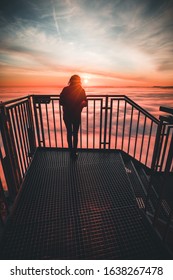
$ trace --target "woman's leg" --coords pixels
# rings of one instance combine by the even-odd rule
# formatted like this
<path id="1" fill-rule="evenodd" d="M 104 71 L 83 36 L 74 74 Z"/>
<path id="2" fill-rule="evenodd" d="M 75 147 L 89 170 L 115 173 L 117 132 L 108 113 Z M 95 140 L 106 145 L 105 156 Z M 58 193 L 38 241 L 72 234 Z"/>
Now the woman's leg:
<path id="1" fill-rule="evenodd" d="M 67 133 L 67 140 L 69 149 L 72 150 L 72 146 L 73 148 L 72 143 L 72 125 L 71 121 L 65 118 L 64 117 L 64 122 L 66 127 Z"/>
<path id="2" fill-rule="evenodd" d="M 78 151 L 77 150 L 78 140 L 78 134 L 80 123 L 80 119 L 76 120 L 75 121 L 73 124 L 73 144 L 74 152 Z"/>

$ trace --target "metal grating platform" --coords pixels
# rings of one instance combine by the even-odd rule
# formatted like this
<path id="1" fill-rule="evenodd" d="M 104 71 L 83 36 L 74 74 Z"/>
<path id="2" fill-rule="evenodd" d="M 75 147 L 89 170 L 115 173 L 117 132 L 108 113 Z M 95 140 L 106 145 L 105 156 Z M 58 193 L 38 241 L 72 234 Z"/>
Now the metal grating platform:
<path id="1" fill-rule="evenodd" d="M 167 259 L 170 257 L 163 248 L 155 235 L 140 213 L 123 164 L 121 155 L 117 152 L 93 151 L 81 151 L 77 160 L 75 161 L 70 158 L 68 151 L 52 149 L 38 149 L 26 177 L 21 191 L 16 202 L 11 216 L 7 224 L 3 238 L 0 247 L 0 258 L 3 259 Z"/>

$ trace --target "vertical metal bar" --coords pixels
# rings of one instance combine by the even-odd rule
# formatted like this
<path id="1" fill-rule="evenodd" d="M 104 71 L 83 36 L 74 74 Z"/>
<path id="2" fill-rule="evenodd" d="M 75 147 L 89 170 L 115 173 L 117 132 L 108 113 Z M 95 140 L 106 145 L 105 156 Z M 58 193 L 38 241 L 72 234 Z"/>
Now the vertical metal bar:
<path id="1" fill-rule="evenodd" d="M 20 169 L 22 177 L 24 176 L 24 169 L 22 160 L 20 152 L 20 148 L 18 140 L 17 131 L 17 129 L 14 117 L 13 110 L 14 108 L 11 109 L 11 119 L 9 115 L 10 123 L 12 128 L 13 126 L 13 131 L 12 129 L 13 135 L 14 140 L 15 138 L 16 145 L 16 149 L 19 161 Z M 9 111 L 8 112 L 9 114 Z"/>
<path id="2" fill-rule="evenodd" d="M 148 158 L 149 150 L 151 139 L 152 130 L 153 124 L 153 119 L 151 122 L 149 136 L 147 150 L 146 154 L 145 165 L 147 165 Z"/>
<path id="3" fill-rule="evenodd" d="M 141 146 L 140 155 L 139 161 L 141 162 L 142 153 L 144 140 L 145 131 L 146 125 L 146 116 L 145 116 L 143 129 L 142 140 Z"/>
<path id="4" fill-rule="evenodd" d="M 34 122 L 34 111 L 32 110 L 33 96 L 29 96 L 28 98 L 28 102 L 26 104 L 26 113 L 28 117 L 28 121 L 29 123 L 28 129 L 25 131 L 27 132 L 26 134 L 28 138 L 29 147 L 28 148 L 28 155 L 30 158 L 33 154 L 36 148 L 36 138 Z M 37 140 L 38 142 L 38 139 Z"/>
<path id="5" fill-rule="evenodd" d="M 155 170 L 154 171 L 157 169 L 156 164 L 158 153 L 160 142 L 160 137 L 162 129 L 162 121 L 161 121 L 157 128 L 156 138 L 154 146 L 153 158 L 152 159 L 151 170 Z"/>
<path id="6" fill-rule="evenodd" d="M 24 105 L 23 115 L 24 119 L 26 139 L 28 148 L 28 157 L 31 157 L 33 154 L 35 150 L 36 146 L 36 142 L 34 130 L 33 118 L 31 114 L 32 114 L 32 110 L 30 102 L 32 101 L 28 100 L 28 102 L 22 105 Z"/>
<path id="7" fill-rule="evenodd" d="M 26 138 L 24 126 L 24 119 L 22 115 L 22 106 L 24 104 L 19 105 L 19 115 L 20 117 L 21 131 L 23 141 L 25 156 L 26 161 L 27 163 L 27 167 L 29 163 L 29 160 L 27 156 L 27 151 L 28 151 L 27 147 Z"/>
<path id="8" fill-rule="evenodd" d="M 165 131 L 165 123 L 164 125 L 162 121 L 162 125 L 160 133 L 159 141 L 157 149 L 157 152 L 155 164 L 155 170 L 158 170 L 159 166 L 159 164 L 161 153 L 163 143 Z"/>
<path id="9" fill-rule="evenodd" d="M 88 128 L 88 123 L 90 122 L 88 121 L 88 107 L 90 106 L 88 105 L 86 109 L 86 131 L 87 131 L 87 149 L 88 149 L 88 146 L 90 146 L 88 145 L 88 134 L 89 134 L 89 128 Z M 88 100 L 89 101 L 89 100 Z M 89 103 L 89 102 L 88 103 Z"/>
<path id="10" fill-rule="evenodd" d="M 36 129 L 38 141 L 39 148 L 41 145 L 41 141 L 40 132 L 38 119 L 37 108 L 38 108 L 35 101 L 35 100 L 34 96 L 33 99 L 34 113 L 35 119 Z"/>
<path id="11" fill-rule="evenodd" d="M 43 123 L 43 119 L 41 105 L 39 102 L 38 106 L 39 112 L 40 122 L 40 126 L 42 127 L 40 127 L 42 135 L 42 139 L 43 147 L 45 147 L 45 139 L 44 130 Z"/>
<path id="12" fill-rule="evenodd" d="M 63 135 L 62 124 L 62 120 L 61 107 L 59 102 L 59 107 L 60 121 L 60 125 L 61 137 L 62 149 L 64 147 L 63 140 Z"/>
<path id="13" fill-rule="evenodd" d="M 100 137 L 99 142 L 99 149 L 101 149 L 102 139 L 102 118 L 103 104 L 103 97 L 100 101 L 100 134 L 99 139 Z"/>
<path id="14" fill-rule="evenodd" d="M 151 191 L 152 187 L 152 181 L 153 175 L 157 168 L 156 164 L 158 153 L 160 141 L 160 137 L 162 129 L 162 122 L 161 120 L 157 128 L 156 139 L 155 138 L 154 150 L 152 159 L 151 168 L 151 172 L 150 179 L 149 183 L 148 190 L 146 198 L 145 207 L 145 213 L 147 210 L 148 204 Z"/>
<path id="15" fill-rule="evenodd" d="M 130 125 L 129 134 L 128 145 L 128 149 L 127 153 L 129 154 L 131 141 L 131 138 L 132 126 L 133 112 L 133 105 L 132 108 L 131 112 Z"/>
<path id="16" fill-rule="evenodd" d="M 25 104 L 26 103 L 22 104 L 21 105 L 21 117 L 23 121 L 23 126 L 25 138 L 26 150 L 28 153 L 29 149 L 29 140 L 27 131 L 28 127 L 27 129 L 26 115 L 25 112 L 26 114 Z"/>
<path id="17" fill-rule="evenodd" d="M 168 127 L 167 130 L 166 137 L 163 150 L 162 153 L 162 158 L 159 160 L 161 160 L 160 163 L 160 171 L 162 171 L 164 160 L 166 153 L 167 146 L 170 133 L 170 127 Z"/>
<path id="18" fill-rule="evenodd" d="M 109 144 L 108 146 L 109 150 L 111 146 L 111 142 L 112 128 L 112 117 L 113 111 L 112 113 L 113 109 L 113 100 L 111 97 L 110 111 L 109 127 Z"/>
<path id="19" fill-rule="evenodd" d="M 28 143 L 28 157 L 31 157 L 33 154 L 35 150 L 36 146 L 36 136 L 34 126 L 34 122 L 32 106 L 31 100 L 31 96 L 29 96 L 27 102 L 25 104 L 25 111 L 26 119 L 28 122 L 28 128 L 26 125 L 26 132 Z"/>
<path id="20" fill-rule="evenodd" d="M 25 166 L 25 173 L 28 166 L 28 161 L 27 154 L 26 150 L 27 151 L 25 143 L 25 135 L 23 133 L 23 123 L 21 115 L 21 104 L 19 104 L 18 107 L 19 124 L 19 128 L 18 126 L 19 132 L 20 137 L 21 135 L 20 142 L 20 143 L 22 151 L 23 159 Z"/>
<path id="21" fill-rule="evenodd" d="M 138 111 L 138 117 L 137 121 L 136 134 L 135 140 L 134 153 L 134 158 L 136 158 L 136 154 L 137 142 L 138 135 L 139 123 L 140 115 L 140 111 Z"/>
<path id="22" fill-rule="evenodd" d="M 81 120 L 80 127 L 80 148 L 82 148 L 82 122 Z M 81 117 L 82 117 L 82 116 L 81 115 Z"/>
<path id="23" fill-rule="evenodd" d="M 23 104 L 25 109 L 23 112 L 22 112 L 25 117 L 26 122 L 25 125 L 25 130 L 26 140 L 28 148 L 28 158 L 32 156 L 35 150 L 36 146 L 36 140 L 34 128 L 34 124 L 32 108 L 31 101 L 31 97 L 29 97 L 27 102 Z"/>
<path id="24" fill-rule="evenodd" d="M 25 115 L 26 125 L 28 129 L 29 126 L 29 119 L 28 108 L 26 103 L 22 104 L 24 105 L 24 109 Z"/>
<path id="25" fill-rule="evenodd" d="M 94 106 L 93 115 L 94 115 L 93 118 L 93 148 L 95 148 L 95 100 L 93 100 L 93 108 Z"/>
<path id="26" fill-rule="evenodd" d="M 49 121 L 48 110 L 47 106 L 49 105 L 45 104 L 46 110 L 46 115 L 47 125 L 48 135 L 49 143 L 49 147 L 51 147 L 51 143 L 50 132 Z"/>
<path id="27" fill-rule="evenodd" d="M 105 105 L 105 113 L 104 128 L 104 141 L 103 146 L 104 144 L 104 149 L 106 149 L 106 140 L 107 136 L 106 138 L 107 134 L 107 119 L 108 115 L 107 117 L 108 113 L 108 96 L 106 96 Z"/>
<path id="28" fill-rule="evenodd" d="M 115 150 L 117 147 L 118 133 L 119 119 L 119 111 L 120 101 L 118 98 L 117 112 L 116 125 L 116 131 L 115 144 Z"/>
<path id="29" fill-rule="evenodd" d="M 169 147 L 168 155 L 165 168 L 165 172 L 169 173 L 170 171 L 173 158 L 173 132 L 172 135 L 171 141 Z"/>
<path id="30" fill-rule="evenodd" d="M 126 100 L 123 102 L 125 102 L 124 111 L 123 126 L 123 130 L 122 137 L 122 141 L 121 150 L 123 150 L 124 144 L 124 136 L 125 128 L 126 114 Z"/>
<path id="31" fill-rule="evenodd" d="M 52 106 L 53 118 L 54 128 L 55 142 L 56 148 L 58 146 L 57 143 L 57 137 L 56 132 L 57 134 L 56 127 L 55 114 L 54 104 L 54 100 L 52 100 Z"/>
<path id="32" fill-rule="evenodd" d="M 12 108 L 8 110 L 7 109 L 7 113 L 9 118 L 10 125 L 12 129 L 12 136 L 14 140 L 14 144 L 16 149 L 16 152 L 18 160 L 20 173 L 21 179 L 22 179 L 24 173 L 23 171 L 23 167 L 21 158 L 21 154 L 19 152 L 20 148 L 19 146 L 17 134 L 16 130 L 16 125 L 14 115 L 14 111 L 13 113 L 14 107 Z"/>
<path id="33" fill-rule="evenodd" d="M 19 111 L 19 105 L 18 105 L 14 107 L 15 111 L 16 119 L 17 127 L 17 131 L 19 142 L 20 147 L 19 152 L 20 154 L 21 152 L 21 156 L 24 168 L 24 173 L 25 173 L 27 168 L 26 159 L 24 151 L 23 139 L 22 137 L 20 124 Z"/>

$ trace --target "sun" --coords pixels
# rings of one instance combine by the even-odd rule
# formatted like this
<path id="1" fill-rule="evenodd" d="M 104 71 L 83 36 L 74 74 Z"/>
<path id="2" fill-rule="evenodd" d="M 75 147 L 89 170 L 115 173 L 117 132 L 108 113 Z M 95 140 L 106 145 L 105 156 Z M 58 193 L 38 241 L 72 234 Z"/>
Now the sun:
<path id="1" fill-rule="evenodd" d="M 91 79 L 87 76 L 89 75 L 85 75 L 83 79 L 84 84 L 88 84 L 89 83 L 89 79 Z"/>
<path id="2" fill-rule="evenodd" d="M 88 83 L 88 79 L 86 77 L 84 80 L 85 85 L 86 84 Z"/>

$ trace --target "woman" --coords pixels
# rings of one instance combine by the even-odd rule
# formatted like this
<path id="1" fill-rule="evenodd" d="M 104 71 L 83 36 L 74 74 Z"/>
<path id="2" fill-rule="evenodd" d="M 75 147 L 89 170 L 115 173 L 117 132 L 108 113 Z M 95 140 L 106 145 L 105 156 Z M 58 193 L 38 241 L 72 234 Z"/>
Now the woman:
<path id="1" fill-rule="evenodd" d="M 60 95 L 60 103 L 63 107 L 63 117 L 67 131 L 67 138 L 68 146 L 70 150 L 71 154 L 72 157 L 76 158 L 77 156 L 78 133 L 81 120 L 81 113 L 83 108 L 87 106 L 87 101 L 85 92 L 81 85 L 81 80 L 79 76 L 77 75 L 73 75 L 70 79 L 67 87 L 64 87 Z"/>

